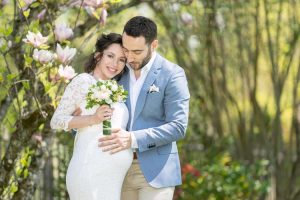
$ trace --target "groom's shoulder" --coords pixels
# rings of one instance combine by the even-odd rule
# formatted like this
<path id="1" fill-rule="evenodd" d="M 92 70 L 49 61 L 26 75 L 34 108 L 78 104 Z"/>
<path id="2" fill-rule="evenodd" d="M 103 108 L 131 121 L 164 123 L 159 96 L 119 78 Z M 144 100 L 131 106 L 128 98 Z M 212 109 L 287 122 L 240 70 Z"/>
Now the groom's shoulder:
<path id="1" fill-rule="evenodd" d="M 185 70 L 182 67 L 175 63 L 161 56 L 160 56 L 162 59 L 162 69 L 164 73 L 173 74 L 177 72 L 180 72 Z"/>

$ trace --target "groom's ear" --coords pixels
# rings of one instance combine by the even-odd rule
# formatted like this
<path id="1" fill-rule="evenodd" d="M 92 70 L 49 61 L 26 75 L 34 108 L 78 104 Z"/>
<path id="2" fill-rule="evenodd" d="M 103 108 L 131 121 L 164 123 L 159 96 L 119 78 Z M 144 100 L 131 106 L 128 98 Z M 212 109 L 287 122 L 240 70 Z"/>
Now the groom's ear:
<path id="1" fill-rule="evenodd" d="M 151 48 L 153 52 L 158 46 L 158 40 L 156 39 L 151 43 Z"/>

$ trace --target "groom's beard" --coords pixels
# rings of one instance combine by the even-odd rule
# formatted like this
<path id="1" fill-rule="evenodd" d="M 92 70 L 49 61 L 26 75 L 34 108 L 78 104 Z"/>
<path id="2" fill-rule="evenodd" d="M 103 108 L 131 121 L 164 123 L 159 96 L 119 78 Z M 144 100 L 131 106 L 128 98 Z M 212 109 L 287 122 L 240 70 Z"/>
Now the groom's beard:
<path id="1" fill-rule="evenodd" d="M 134 64 L 136 63 L 132 62 L 133 65 L 130 64 L 132 63 L 128 63 L 132 70 L 133 69 L 134 71 L 138 71 L 141 70 L 146 64 L 147 66 L 147 64 L 150 60 L 152 56 L 152 53 L 150 48 L 149 48 L 146 56 L 142 61 L 142 63 L 137 67 L 131 67 L 135 65 Z"/>

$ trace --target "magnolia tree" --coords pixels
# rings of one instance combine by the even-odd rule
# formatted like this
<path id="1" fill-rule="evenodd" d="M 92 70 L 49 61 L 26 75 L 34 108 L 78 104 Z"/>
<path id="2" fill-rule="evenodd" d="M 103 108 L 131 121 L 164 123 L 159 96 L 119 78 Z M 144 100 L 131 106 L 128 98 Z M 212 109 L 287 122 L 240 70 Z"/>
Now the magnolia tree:
<path id="1" fill-rule="evenodd" d="M 73 41 L 76 37 L 83 37 L 84 33 L 93 27 L 99 28 L 105 25 L 108 13 L 116 13 L 131 6 L 137 5 L 141 1 L 130 1 L 125 3 L 120 0 L 73 0 L 69 1 L 15 0 L 1 1 L 0 10 L 0 71 L 0 78 L 1 88 L 0 92 L 1 108 L 0 114 L 2 138 L 0 149 L 1 158 L 0 169 L 0 199 L 33 199 L 33 195 L 36 188 L 36 181 L 38 180 L 37 171 L 43 167 L 45 159 L 49 150 L 46 138 L 54 137 L 48 124 L 65 85 L 77 74 L 72 66 L 72 60 L 81 51 L 75 48 Z M 62 20 L 62 15 L 68 16 Z"/>

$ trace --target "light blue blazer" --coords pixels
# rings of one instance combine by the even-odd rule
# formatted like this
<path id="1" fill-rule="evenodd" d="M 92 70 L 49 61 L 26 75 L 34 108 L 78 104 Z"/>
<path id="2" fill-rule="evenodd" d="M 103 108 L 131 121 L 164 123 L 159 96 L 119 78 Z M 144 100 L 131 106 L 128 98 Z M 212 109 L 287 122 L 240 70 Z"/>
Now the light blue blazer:
<path id="1" fill-rule="evenodd" d="M 172 63 L 158 54 L 147 76 L 138 98 L 133 120 L 133 124 L 131 132 L 135 135 L 138 145 L 137 155 L 141 169 L 148 183 L 152 186 L 156 188 L 175 186 L 181 184 L 181 172 L 179 158 L 177 148 L 176 141 L 184 137 L 186 131 L 188 120 L 190 94 L 189 93 L 188 86 L 184 70 L 176 64 Z M 130 94 L 129 87 L 129 70 L 126 70 L 119 82 Z M 150 86 L 154 85 L 159 88 L 159 92 L 149 92 Z M 131 114 L 130 96 L 125 102 Z M 128 130 L 131 123 L 131 119 L 127 126 Z"/>

